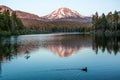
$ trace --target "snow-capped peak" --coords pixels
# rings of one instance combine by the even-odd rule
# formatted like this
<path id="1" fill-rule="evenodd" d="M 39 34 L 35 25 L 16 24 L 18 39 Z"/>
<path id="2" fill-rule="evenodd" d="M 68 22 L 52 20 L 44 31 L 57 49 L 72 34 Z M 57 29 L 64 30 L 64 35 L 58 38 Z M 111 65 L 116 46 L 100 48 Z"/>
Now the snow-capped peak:
<path id="1" fill-rule="evenodd" d="M 59 8 L 59 9 L 54 11 L 50 14 L 46 16 L 45 17 L 45 18 L 50 19 L 55 19 L 68 18 L 75 18 L 84 17 L 82 16 L 76 11 L 72 10 L 68 8 Z"/>

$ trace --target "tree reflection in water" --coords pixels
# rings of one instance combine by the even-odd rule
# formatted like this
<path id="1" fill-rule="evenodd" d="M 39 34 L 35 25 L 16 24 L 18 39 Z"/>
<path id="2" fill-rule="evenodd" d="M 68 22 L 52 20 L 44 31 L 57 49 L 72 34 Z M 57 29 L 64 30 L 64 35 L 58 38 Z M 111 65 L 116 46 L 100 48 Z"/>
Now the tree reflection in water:
<path id="1" fill-rule="evenodd" d="M 93 48 L 93 51 L 95 51 L 97 55 L 99 52 L 97 51 L 102 50 L 103 54 L 105 51 L 109 51 L 106 53 L 112 54 L 113 52 L 116 56 L 120 51 L 120 37 L 118 36 L 107 36 L 109 37 L 103 36 L 95 36 L 93 37 L 89 35 L 77 35 L 73 34 L 75 35 L 62 35 L 50 36 L 46 36 L 43 38 L 40 37 L 42 36 L 32 38 L 31 36 L 28 36 L 27 39 L 25 35 L 25 37 L 15 36 L 5 38 L 5 37 L 0 38 L 0 76 L 1 78 L 2 62 L 5 61 L 9 61 L 18 56 L 24 53 L 25 59 L 29 59 L 30 57 L 30 53 L 34 52 L 34 50 L 36 50 L 40 48 L 43 48 L 51 50 L 54 54 L 56 54 L 61 57 L 68 57 L 72 55 L 72 54 L 76 54 L 79 50 L 81 50 L 85 48 Z"/>
<path id="2" fill-rule="evenodd" d="M 19 46 L 17 42 L 17 37 L 16 36 L 12 38 L 4 38 L 6 39 L 2 38 L 0 40 L 0 61 L 6 60 L 10 60 L 14 57 L 17 57 L 17 50 Z"/>
<path id="3" fill-rule="evenodd" d="M 93 49 L 96 53 L 97 54 L 98 54 L 98 50 L 102 50 L 102 52 L 105 52 L 107 50 L 110 55 L 113 52 L 116 56 L 119 51 L 120 53 L 120 39 L 119 37 L 111 36 L 113 37 L 108 36 L 110 37 L 102 36 L 95 36 L 93 37 L 89 35 L 77 35 L 73 34 L 75 35 L 58 35 L 47 37 L 45 37 L 45 39 L 40 38 L 42 37 L 34 37 L 34 39 L 31 39 L 31 36 L 27 37 L 28 38 L 24 37 L 25 38 L 17 36 L 4 38 L 0 38 L 0 61 L 10 60 L 18 56 L 19 55 L 23 54 L 25 55 L 25 59 L 29 59 L 30 58 L 30 54 L 31 52 L 40 48 L 45 48 L 50 50 L 55 54 L 59 55 L 61 57 L 67 57 L 73 55 L 71 54 L 75 54 L 80 50 L 86 48 L 93 48 Z M 21 39 L 22 38 L 24 39 Z"/>
<path id="4" fill-rule="evenodd" d="M 90 36 L 86 35 L 83 36 L 82 34 L 82 36 L 78 35 L 60 35 L 58 36 L 51 36 L 50 38 L 44 39 L 40 39 L 36 37 L 36 39 L 27 38 L 20 40 L 20 37 L 18 40 L 18 37 L 14 37 L 8 38 L 0 39 L 1 40 L 0 43 L 0 48 L 1 46 L 0 51 L 0 59 L 1 61 L 6 60 L 10 60 L 16 56 L 22 54 L 23 52 L 26 56 L 25 57 L 27 60 L 30 56 L 30 53 L 35 50 L 40 48 L 44 48 L 49 49 L 54 53 L 59 55 L 61 57 L 67 57 L 73 54 L 78 53 L 76 52 L 85 47 L 91 47 L 92 38 Z"/>
<path id="5" fill-rule="evenodd" d="M 110 54 L 114 53 L 116 56 L 119 51 L 120 53 L 120 37 L 118 36 L 96 36 L 94 37 L 93 38 L 93 50 L 97 51 L 96 52 L 96 54 L 98 54 L 98 50 L 102 50 L 103 53 L 107 50 L 108 53 Z"/>

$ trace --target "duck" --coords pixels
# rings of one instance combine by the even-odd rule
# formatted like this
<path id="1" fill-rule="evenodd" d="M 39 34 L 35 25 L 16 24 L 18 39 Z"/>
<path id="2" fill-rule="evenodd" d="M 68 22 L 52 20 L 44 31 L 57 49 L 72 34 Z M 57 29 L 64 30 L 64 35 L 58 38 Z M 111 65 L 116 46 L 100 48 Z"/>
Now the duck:
<path id="1" fill-rule="evenodd" d="M 80 70 L 87 72 L 87 67 L 83 68 Z"/>

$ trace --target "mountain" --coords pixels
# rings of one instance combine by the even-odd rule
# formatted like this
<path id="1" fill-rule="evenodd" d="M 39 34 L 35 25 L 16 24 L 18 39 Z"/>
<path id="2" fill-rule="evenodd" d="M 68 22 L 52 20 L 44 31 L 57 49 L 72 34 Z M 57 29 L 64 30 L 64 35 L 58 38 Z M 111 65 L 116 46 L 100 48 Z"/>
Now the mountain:
<path id="1" fill-rule="evenodd" d="M 6 6 L 2 5 L 0 5 L 0 13 L 1 13 L 8 10 L 10 13 L 10 14 L 14 11 L 12 9 Z"/>
<path id="2" fill-rule="evenodd" d="M 50 19 L 55 19 L 68 18 L 80 18 L 84 16 L 80 15 L 77 11 L 72 10 L 68 8 L 59 8 L 59 9 L 54 11 L 50 14 L 46 16 L 45 17 L 45 18 Z"/>
<path id="3" fill-rule="evenodd" d="M 13 11 L 15 11 L 17 16 L 22 19 L 34 19 L 39 20 L 40 18 L 40 17 L 34 14 L 29 13 L 17 10 L 12 10 L 12 9 L 6 6 L 2 5 L 0 5 L 0 13 L 1 13 L 6 10 L 8 10 L 10 12 L 10 16 L 11 15 Z"/>
<path id="4" fill-rule="evenodd" d="M 26 19 L 34 19 L 39 20 L 40 17 L 34 14 L 29 13 L 21 11 L 16 10 L 16 14 L 19 18 Z"/>
<path id="5" fill-rule="evenodd" d="M 68 8 L 60 8 L 56 10 L 52 12 L 52 13 L 45 16 L 42 18 L 48 19 L 54 21 L 71 21 L 84 22 L 90 22 L 91 21 L 91 17 L 87 17 L 83 16 L 76 11 L 72 10 Z"/>
<path id="6" fill-rule="evenodd" d="M 16 10 L 12 10 L 12 9 L 6 6 L 2 5 L 0 5 L 0 13 L 1 13 L 6 10 L 8 10 L 10 12 L 10 16 L 11 15 L 13 11 L 15 11 L 17 16 L 22 19 L 23 22 L 29 22 L 35 20 L 36 21 L 37 19 L 37 22 L 42 21 L 46 22 L 57 21 L 66 21 L 70 22 L 68 21 L 79 22 L 86 23 L 87 22 L 91 22 L 92 20 L 92 18 L 91 17 L 87 17 L 80 14 L 76 11 L 72 10 L 68 8 L 59 8 L 59 9 L 52 12 L 52 13 L 42 17 L 40 17 L 37 15 L 29 13 L 22 11 Z"/>

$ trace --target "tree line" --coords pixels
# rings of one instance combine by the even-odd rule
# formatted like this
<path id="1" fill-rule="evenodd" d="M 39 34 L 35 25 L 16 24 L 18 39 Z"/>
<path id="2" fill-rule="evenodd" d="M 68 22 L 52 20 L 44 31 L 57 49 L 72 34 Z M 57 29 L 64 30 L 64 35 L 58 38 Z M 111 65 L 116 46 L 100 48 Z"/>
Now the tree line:
<path id="1" fill-rule="evenodd" d="M 77 22 L 63 21 L 50 21 L 46 22 L 44 21 L 34 20 L 22 19 L 25 25 L 27 30 L 36 32 L 41 33 L 39 32 L 44 33 L 52 33 L 56 32 L 54 33 L 59 32 L 89 32 L 90 31 L 92 27 L 90 26 L 93 24 L 89 23 L 83 23 Z"/>
<path id="2" fill-rule="evenodd" d="M 106 15 L 103 13 L 100 17 L 96 11 L 95 15 L 93 15 L 92 20 L 93 20 L 92 25 L 93 23 L 93 28 L 91 28 L 95 31 L 98 31 L 99 30 L 104 32 L 109 31 L 114 31 L 112 32 L 119 31 L 120 29 L 120 17 L 117 11 L 113 12 L 115 13 L 110 12 Z"/>
<path id="3" fill-rule="evenodd" d="M 115 13 L 110 12 L 106 15 L 103 13 L 102 15 L 98 15 L 97 11 L 94 16 L 93 14 L 92 21 L 92 23 L 82 23 L 78 22 L 62 21 L 47 21 L 49 22 L 36 20 L 28 19 L 22 19 L 22 20 L 18 18 L 15 11 L 14 10 L 11 14 L 9 11 L 10 10 L 5 10 L 5 11 L 0 13 L 0 35 L 4 35 L 21 34 L 42 33 L 46 33 L 63 32 L 85 32 L 96 31 L 94 32 L 98 31 L 103 32 L 109 31 L 113 32 L 120 31 L 120 17 L 117 11 L 113 12 Z"/>
<path id="4" fill-rule="evenodd" d="M 10 14 L 9 10 L 5 10 L 5 11 L 0 13 L 0 35 L 8 35 L 21 33 L 19 32 L 22 31 L 24 28 L 24 26 L 21 20 L 21 19 L 18 18 L 15 11 L 14 11 Z"/>

